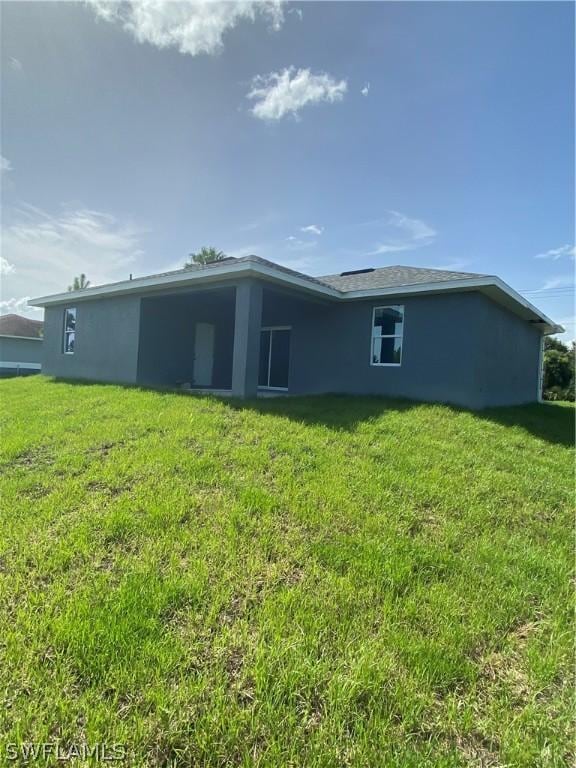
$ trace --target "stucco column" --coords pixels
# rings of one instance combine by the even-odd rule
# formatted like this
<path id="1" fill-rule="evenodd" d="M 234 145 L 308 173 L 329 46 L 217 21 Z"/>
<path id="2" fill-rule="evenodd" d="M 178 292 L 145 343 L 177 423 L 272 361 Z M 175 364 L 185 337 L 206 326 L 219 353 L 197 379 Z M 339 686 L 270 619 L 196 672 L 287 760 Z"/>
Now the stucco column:
<path id="1" fill-rule="evenodd" d="M 239 283 L 236 288 L 234 339 L 232 379 L 232 394 L 243 398 L 256 396 L 257 392 L 259 368 L 260 335 L 262 308 L 262 286 L 256 282 L 247 280 Z"/>

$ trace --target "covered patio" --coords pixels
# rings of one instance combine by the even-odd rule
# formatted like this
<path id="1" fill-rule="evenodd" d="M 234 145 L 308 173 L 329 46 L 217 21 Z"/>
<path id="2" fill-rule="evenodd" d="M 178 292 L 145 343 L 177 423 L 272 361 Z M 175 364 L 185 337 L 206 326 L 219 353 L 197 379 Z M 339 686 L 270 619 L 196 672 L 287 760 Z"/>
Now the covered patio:
<path id="1" fill-rule="evenodd" d="M 223 288 L 190 292 L 155 295 L 143 298 L 141 304 L 137 381 L 146 385 L 223 389 L 232 390 L 232 355 L 234 339 L 235 311 L 235 288 Z"/>
<path id="2" fill-rule="evenodd" d="M 293 381 L 294 328 L 315 303 L 296 293 L 269 287 L 260 281 L 242 280 L 233 285 L 228 284 L 193 290 L 164 292 L 143 297 L 141 302 L 139 336 L 137 383 L 149 386 L 163 386 L 198 391 L 209 391 L 243 397 L 290 392 Z"/>

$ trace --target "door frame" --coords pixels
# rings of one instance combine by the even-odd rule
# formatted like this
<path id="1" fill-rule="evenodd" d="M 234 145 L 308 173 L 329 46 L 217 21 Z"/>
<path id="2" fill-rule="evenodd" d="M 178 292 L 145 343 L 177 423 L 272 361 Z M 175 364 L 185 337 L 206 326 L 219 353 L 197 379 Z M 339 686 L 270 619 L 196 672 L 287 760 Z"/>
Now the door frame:
<path id="1" fill-rule="evenodd" d="M 267 331 L 280 331 L 285 330 L 292 331 L 292 326 L 286 325 L 279 325 L 275 326 L 263 326 L 260 328 L 260 332 Z M 289 390 L 288 386 L 284 387 L 277 387 L 266 385 L 262 385 L 258 384 L 258 389 L 265 390 L 286 392 Z M 270 333 L 268 368 L 268 373 L 267 380 L 270 381 L 270 377 L 272 354 L 272 343 L 273 333 Z M 290 334 L 290 344 L 292 340 L 291 333 Z M 290 357 L 289 359 L 289 367 L 290 365 Z"/>

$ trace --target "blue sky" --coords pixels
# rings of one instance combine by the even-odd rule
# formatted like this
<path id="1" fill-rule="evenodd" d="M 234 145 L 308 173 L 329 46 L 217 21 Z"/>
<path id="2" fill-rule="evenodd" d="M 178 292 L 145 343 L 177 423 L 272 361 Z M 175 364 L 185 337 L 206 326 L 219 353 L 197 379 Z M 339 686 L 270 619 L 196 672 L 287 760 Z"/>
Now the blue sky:
<path id="1" fill-rule="evenodd" d="M 15 3 L 2 2 L 2 312 L 24 311 L 26 298 L 61 291 L 81 271 L 95 283 L 177 267 L 201 245 L 214 245 L 232 255 L 254 253 L 315 275 L 362 267 L 403 264 L 497 274 L 567 328 L 566 338 L 573 338 L 574 232 L 574 7 L 570 2 L 320 3 L 217 4 L 213 3 Z"/>

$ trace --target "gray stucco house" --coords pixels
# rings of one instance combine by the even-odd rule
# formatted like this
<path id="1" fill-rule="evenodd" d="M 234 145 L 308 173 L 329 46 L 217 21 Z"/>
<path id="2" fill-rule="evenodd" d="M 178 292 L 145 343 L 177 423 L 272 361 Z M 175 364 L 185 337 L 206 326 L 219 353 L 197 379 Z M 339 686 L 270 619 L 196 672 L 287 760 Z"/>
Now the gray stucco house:
<path id="1" fill-rule="evenodd" d="M 56 377 L 195 389 L 249 397 L 262 393 L 340 393 L 373 394 L 452 403 L 472 408 L 524 403 L 540 399 L 543 336 L 563 330 L 496 276 L 397 266 L 353 271 L 317 278 L 290 270 L 254 255 L 32 300 L 31 305 L 45 308 L 43 372 Z"/>
<path id="2" fill-rule="evenodd" d="M 43 322 L 13 314 L 0 316 L 0 376 L 4 377 L 9 376 L 28 375 L 40 372 L 42 357 L 42 338 Z"/>

